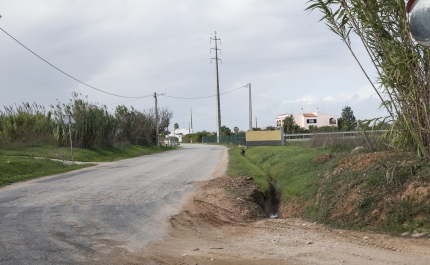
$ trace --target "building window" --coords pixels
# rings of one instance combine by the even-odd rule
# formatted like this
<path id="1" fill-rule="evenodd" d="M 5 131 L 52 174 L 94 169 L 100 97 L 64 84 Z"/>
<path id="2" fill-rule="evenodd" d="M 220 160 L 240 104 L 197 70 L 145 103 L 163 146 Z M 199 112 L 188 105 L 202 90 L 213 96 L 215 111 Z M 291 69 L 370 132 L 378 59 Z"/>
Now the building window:
<path id="1" fill-rule="evenodd" d="M 335 125 L 336 123 L 336 119 L 332 118 L 330 118 L 329 123 L 331 125 Z"/>
<path id="2" fill-rule="evenodd" d="M 317 123 L 317 119 L 307 119 L 307 123 L 309 124 L 313 124 Z"/>

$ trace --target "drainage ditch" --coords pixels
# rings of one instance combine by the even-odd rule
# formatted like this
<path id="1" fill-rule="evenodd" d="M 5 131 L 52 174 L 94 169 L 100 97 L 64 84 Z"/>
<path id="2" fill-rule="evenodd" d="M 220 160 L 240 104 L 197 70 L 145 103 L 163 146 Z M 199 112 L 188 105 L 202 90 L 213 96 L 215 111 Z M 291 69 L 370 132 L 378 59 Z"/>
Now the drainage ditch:
<path id="1" fill-rule="evenodd" d="M 257 204 L 259 204 L 262 208 L 265 214 L 268 218 L 279 218 L 281 217 L 279 209 L 281 200 L 281 194 L 276 188 L 276 184 L 275 182 L 272 178 L 269 182 L 269 191 L 266 195 L 261 192 L 255 192 L 254 194 L 254 198 Z"/>

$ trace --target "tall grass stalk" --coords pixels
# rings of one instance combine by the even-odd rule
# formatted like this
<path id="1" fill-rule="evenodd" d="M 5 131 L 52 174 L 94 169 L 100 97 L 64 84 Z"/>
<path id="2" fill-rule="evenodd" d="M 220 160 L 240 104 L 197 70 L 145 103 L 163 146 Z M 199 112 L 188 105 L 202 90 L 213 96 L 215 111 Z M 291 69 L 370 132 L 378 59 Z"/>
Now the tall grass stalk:
<path id="1" fill-rule="evenodd" d="M 429 81 L 430 77 L 429 58 L 429 50 L 413 41 L 410 34 L 404 0 L 310 0 L 307 10 L 318 10 L 322 12 L 323 16 L 321 20 L 325 21 L 330 30 L 339 36 L 349 49 L 381 100 L 381 106 L 390 114 L 386 118 L 392 125 L 386 136 L 392 145 L 415 150 L 418 156 L 428 158 L 430 154 L 430 119 L 429 115 L 430 107 L 430 92 Z M 378 74 L 377 82 L 380 86 L 375 86 L 353 50 L 350 37 L 351 33 L 358 37 L 368 54 Z"/>
<path id="2" fill-rule="evenodd" d="M 7 106 L 0 110 L 0 146 L 48 143 L 52 145 L 65 146 L 70 146 L 70 131 L 65 117 L 71 115 L 75 121 L 72 127 L 71 136 L 74 147 L 84 148 L 122 146 L 131 144 L 145 146 L 155 144 L 156 121 L 154 109 L 139 111 L 132 107 L 118 106 L 113 112 L 108 110 L 105 105 L 89 102 L 87 98 L 77 93 L 73 93 L 72 98 L 67 104 L 59 102 L 48 111 L 42 105 L 25 103 L 18 105 Z M 159 131 L 164 132 L 168 127 L 173 114 L 166 108 L 159 108 Z"/>

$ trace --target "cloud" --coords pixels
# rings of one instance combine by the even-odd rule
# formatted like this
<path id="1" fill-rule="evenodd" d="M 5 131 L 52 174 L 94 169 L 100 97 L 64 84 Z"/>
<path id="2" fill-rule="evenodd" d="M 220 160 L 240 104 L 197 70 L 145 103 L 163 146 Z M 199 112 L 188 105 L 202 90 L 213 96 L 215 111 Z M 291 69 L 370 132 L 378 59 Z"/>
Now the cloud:
<path id="1" fill-rule="evenodd" d="M 358 90 L 357 91 L 343 92 L 336 95 L 335 96 L 329 95 L 323 98 L 323 102 L 328 103 L 333 103 L 337 102 L 344 103 L 356 103 L 367 100 L 375 96 L 375 91 L 374 91 L 372 86 L 371 85 L 367 85 L 362 87 Z"/>
<path id="2" fill-rule="evenodd" d="M 310 104 L 314 104 L 318 102 L 319 101 L 317 97 L 310 95 L 306 95 L 304 96 L 303 96 L 294 100 L 287 100 L 282 103 L 284 104 L 299 103 Z"/>

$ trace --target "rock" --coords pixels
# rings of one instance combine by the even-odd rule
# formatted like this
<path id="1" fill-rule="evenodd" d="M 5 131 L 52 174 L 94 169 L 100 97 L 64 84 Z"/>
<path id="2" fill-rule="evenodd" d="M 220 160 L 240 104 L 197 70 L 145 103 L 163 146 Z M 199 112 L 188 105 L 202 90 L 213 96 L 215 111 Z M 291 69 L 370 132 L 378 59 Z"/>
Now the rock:
<path id="1" fill-rule="evenodd" d="M 427 233 L 414 233 L 410 236 L 416 238 L 417 237 L 421 237 L 425 235 Z"/>
<path id="2" fill-rule="evenodd" d="M 306 244 L 309 245 L 314 243 L 311 241 L 307 241 Z"/>
<path id="3" fill-rule="evenodd" d="M 366 240 L 370 238 L 368 236 L 364 236 L 363 239 Z"/>
<path id="4" fill-rule="evenodd" d="M 181 255 L 184 257 L 185 257 L 189 256 L 186 254 Z"/>
<path id="5" fill-rule="evenodd" d="M 199 248 L 194 248 L 193 251 L 199 251 Z"/>
<path id="6" fill-rule="evenodd" d="M 400 235 L 402 236 L 407 236 L 411 233 L 407 232 L 405 232 Z"/>
<path id="7" fill-rule="evenodd" d="M 355 148 L 351 151 L 351 155 L 352 154 L 356 153 L 363 149 L 365 148 L 363 146 L 359 146 Z"/>
<path id="8" fill-rule="evenodd" d="M 306 226 L 306 224 L 302 224 L 302 226 Z"/>

